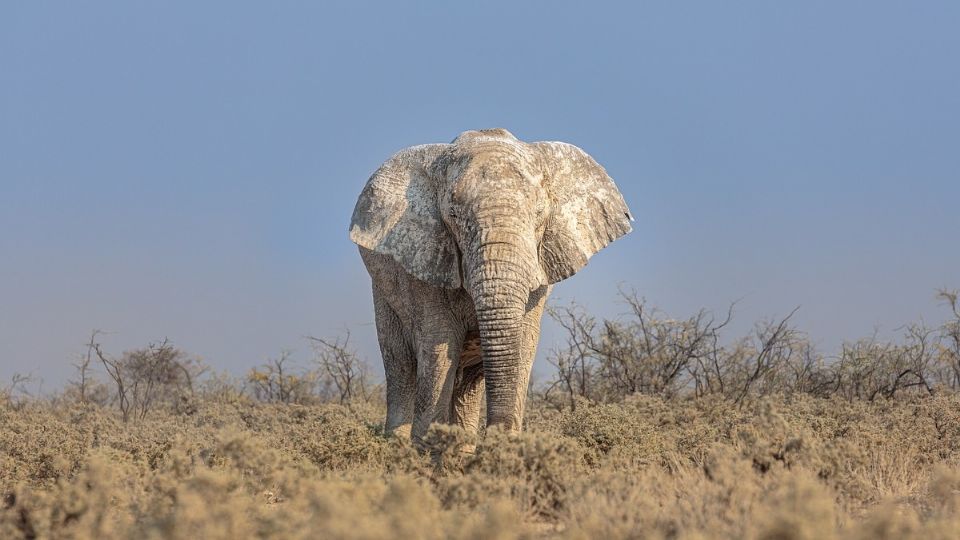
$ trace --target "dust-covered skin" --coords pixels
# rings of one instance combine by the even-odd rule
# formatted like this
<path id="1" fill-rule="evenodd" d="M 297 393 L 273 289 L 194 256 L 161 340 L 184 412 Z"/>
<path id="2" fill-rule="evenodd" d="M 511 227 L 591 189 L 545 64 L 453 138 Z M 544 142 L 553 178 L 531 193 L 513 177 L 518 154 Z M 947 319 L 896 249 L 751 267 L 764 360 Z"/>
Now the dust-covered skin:
<path id="1" fill-rule="evenodd" d="M 632 217 L 617 188 L 603 168 L 578 147 L 560 142 L 525 143 L 503 129 L 462 132 L 452 143 L 415 146 L 396 153 L 369 179 L 354 210 L 350 233 L 372 278 L 377 327 L 387 382 L 387 430 L 421 441 L 431 422 L 452 422 L 474 431 L 478 425 L 481 399 L 485 390 L 487 423 L 515 431 L 521 428 L 527 386 L 540 332 L 541 315 L 552 285 L 578 272 L 593 254 L 629 231 Z"/>

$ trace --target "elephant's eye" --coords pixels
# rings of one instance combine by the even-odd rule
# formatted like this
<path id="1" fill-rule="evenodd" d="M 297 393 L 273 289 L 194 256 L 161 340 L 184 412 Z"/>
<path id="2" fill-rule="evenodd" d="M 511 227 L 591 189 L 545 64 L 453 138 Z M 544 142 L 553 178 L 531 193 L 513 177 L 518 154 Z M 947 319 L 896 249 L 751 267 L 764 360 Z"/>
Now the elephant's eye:
<path id="1" fill-rule="evenodd" d="M 541 217 L 546 213 L 547 209 L 547 204 L 544 198 L 538 198 L 535 209 L 537 217 Z"/>

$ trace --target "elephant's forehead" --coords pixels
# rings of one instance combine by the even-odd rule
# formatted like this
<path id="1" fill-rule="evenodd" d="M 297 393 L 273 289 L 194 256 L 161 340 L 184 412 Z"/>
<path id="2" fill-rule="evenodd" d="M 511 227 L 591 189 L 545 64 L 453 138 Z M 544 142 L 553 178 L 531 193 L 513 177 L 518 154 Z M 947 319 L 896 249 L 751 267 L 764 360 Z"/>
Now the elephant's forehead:
<path id="1" fill-rule="evenodd" d="M 449 171 L 453 186 L 454 197 L 463 200 L 492 199 L 502 199 L 514 196 L 521 198 L 533 196 L 532 191 L 542 186 L 542 174 L 529 162 L 498 154 L 481 154 L 468 163 Z"/>
<path id="2" fill-rule="evenodd" d="M 449 154 L 448 173 L 458 174 L 470 170 L 513 170 L 525 175 L 533 174 L 538 170 L 535 153 L 524 143 L 499 140 L 472 140 L 467 144 L 454 146 Z"/>

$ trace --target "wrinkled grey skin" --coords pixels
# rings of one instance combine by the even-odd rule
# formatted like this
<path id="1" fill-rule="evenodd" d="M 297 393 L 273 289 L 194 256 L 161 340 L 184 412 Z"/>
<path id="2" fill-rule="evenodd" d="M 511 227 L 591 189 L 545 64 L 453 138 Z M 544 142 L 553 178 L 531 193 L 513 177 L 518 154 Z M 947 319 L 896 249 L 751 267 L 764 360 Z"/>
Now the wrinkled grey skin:
<path id="1" fill-rule="evenodd" d="M 365 186 L 354 211 L 350 232 L 372 279 L 376 321 L 387 383 L 387 431 L 412 438 L 419 445 L 431 422 L 455 423 L 471 431 L 478 428 L 481 400 L 485 391 L 487 424 L 510 430 L 521 430 L 526 392 L 540 331 L 541 314 L 552 284 L 573 275 L 600 249 L 631 230 L 632 217 L 618 189 L 602 167 L 576 146 L 557 142 L 524 143 L 503 129 L 462 132 L 452 143 L 415 146 L 398 152 L 378 169 Z"/>

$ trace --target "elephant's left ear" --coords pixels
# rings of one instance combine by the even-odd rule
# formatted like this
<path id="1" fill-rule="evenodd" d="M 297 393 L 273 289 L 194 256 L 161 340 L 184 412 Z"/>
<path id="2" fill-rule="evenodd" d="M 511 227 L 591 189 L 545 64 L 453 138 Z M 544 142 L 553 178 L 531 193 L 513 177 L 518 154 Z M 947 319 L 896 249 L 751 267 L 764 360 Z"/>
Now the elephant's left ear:
<path id="1" fill-rule="evenodd" d="M 544 182 L 553 204 L 551 211 L 547 219 L 540 250 L 541 263 L 549 283 L 555 283 L 571 276 L 583 267 L 591 256 L 610 243 L 632 230 L 630 223 L 633 218 L 619 190 L 603 168 L 585 152 L 574 145 L 558 142 L 539 142 L 532 145 L 540 151 L 544 166 Z"/>

